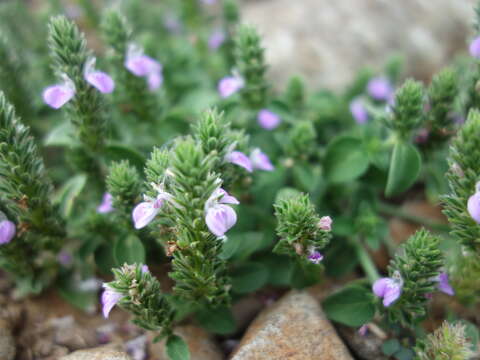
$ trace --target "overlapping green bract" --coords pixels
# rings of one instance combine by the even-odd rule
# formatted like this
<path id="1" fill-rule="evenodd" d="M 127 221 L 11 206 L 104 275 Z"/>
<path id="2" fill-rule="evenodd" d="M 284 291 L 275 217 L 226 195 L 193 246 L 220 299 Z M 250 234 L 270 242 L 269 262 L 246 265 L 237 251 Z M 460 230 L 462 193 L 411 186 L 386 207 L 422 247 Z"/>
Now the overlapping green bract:
<path id="1" fill-rule="evenodd" d="M 126 218 L 130 218 L 131 211 L 138 201 L 139 195 L 141 192 L 141 181 L 137 169 L 131 165 L 127 160 L 115 162 L 110 165 L 109 174 L 106 180 L 108 193 L 112 194 L 113 208 L 122 214 Z"/>
<path id="2" fill-rule="evenodd" d="M 320 219 L 313 205 L 310 201 L 308 195 L 302 194 L 303 195 L 288 197 L 285 199 L 281 199 L 274 205 L 275 211 L 275 215 L 278 221 L 276 230 L 279 240 L 273 250 L 276 253 L 289 255 L 303 261 L 307 260 L 309 253 L 313 250 L 321 250 L 327 245 L 331 237 L 330 231 L 323 230 L 319 226 Z"/>
<path id="3" fill-rule="evenodd" d="M 395 273 L 399 274 L 403 282 L 402 292 L 400 297 L 391 307 L 386 308 L 389 318 L 392 323 L 399 322 L 403 325 L 413 327 L 426 316 L 426 305 L 428 301 L 428 294 L 432 294 L 436 288 L 441 268 L 444 264 L 443 255 L 439 248 L 439 238 L 424 229 L 418 231 L 408 239 L 406 243 L 401 246 L 401 252 L 393 258 L 389 267 L 389 276 L 393 278 Z"/>

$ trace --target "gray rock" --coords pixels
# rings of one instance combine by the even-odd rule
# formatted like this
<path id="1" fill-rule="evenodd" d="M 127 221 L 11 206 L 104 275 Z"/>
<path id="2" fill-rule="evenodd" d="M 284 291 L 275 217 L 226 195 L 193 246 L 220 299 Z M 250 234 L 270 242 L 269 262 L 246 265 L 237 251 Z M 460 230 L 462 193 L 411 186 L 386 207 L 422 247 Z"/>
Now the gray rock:
<path id="1" fill-rule="evenodd" d="M 66 356 L 61 357 L 59 360 L 132 360 L 130 356 L 125 353 L 126 352 L 116 350 L 109 346 L 105 347 L 100 347 L 89 349 L 76 351 Z"/>
<path id="2" fill-rule="evenodd" d="M 308 360 L 353 360 L 348 351 L 338 336 L 335 330 L 322 311 L 317 301 L 307 292 L 291 291 L 276 303 L 262 312 L 249 327 L 237 349 L 232 356 L 231 360 Z"/>
<path id="3" fill-rule="evenodd" d="M 9 322 L 0 319 L 0 359 L 5 360 L 13 360 L 16 354 L 15 340 L 14 339 L 11 331 Z"/>
<path id="4" fill-rule="evenodd" d="M 476 0 L 437 0 L 433 1 L 417 0 L 404 0 L 400 1 L 380 0 L 361 1 L 343 0 L 330 1 L 308 0 L 297 1 L 285 0 L 257 0 L 244 3 L 242 9 L 243 21 L 256 25 L 265 39 L 264 44 L 268 61 L 271 65 L 271 75 L 276 84 L 283 83 L 293 74 L 301 73 L 312 85 L 339 89 L 352 80 L 357 70 L 365 66 L 381 69 L 389 55 L 393 53 L 405 54 L 407 59 L 407 71 L 409 75 L 426 78 L 450 61 L 453 55 L 458 52 L 466 52 L 467 48 L 466 42 L 474 16 L 473 6 Z"/>

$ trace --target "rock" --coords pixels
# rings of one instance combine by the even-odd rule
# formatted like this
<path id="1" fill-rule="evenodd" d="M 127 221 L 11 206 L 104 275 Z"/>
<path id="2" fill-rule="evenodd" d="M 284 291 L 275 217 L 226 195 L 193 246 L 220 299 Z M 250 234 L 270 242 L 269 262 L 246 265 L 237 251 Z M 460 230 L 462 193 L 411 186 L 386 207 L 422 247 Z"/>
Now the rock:
<path id="1" fill-rule="evenodd" d="M 182 337 L 187 342 L 191 356 L 191 360 L 222 360 L 223 356 L 220 350 L 204 330 L 191 325 L 175 327 L 174 333 Z M 155 343 L 152 341 L 154 337 L 150 332 L 149 337 L 149 352 L 150 356 L 149 360 L 169 360 L 165 352 L 165 340 Z"/>
<path id="2" fill-rule="evenodd" d="M 366 66 L 381 69 L 389 55 L 396 53 L 405 54 L 408 74 L 424 79 L 428 78 L 436 71 L 450 61 L 455 53 L 468 51 L 466 43 L 474 16 L 473 8 L 476 0 L 437 0 L 433 1 L 413 0 L 394 1 L 382 0 L 361 1 L 343 0 L 330 1 L 302 0 L 301 3 L 289 0 L 246 1 L 242 7 L 242 20 L 257 26 L 264 39 L 267 60 L 271 67 L 270 75 L 276 84 L 285 82 L 290 76 L 300 73 L 311 85 L 340 89 L 351 81 L 358 70 Z"/>
<path id="3" fill-rule="evenodd" d="M 254 321 L 248 329 L 236 351 L 232 355 L 231 360 L 286 360 L 352 360 L 352 357 L 321 309 L 317 301 L 307 292 L 291 291 L 270 307 L 264 310 Z"/>
<path id="4" fill-rule="evenodd" d="M 131 357 L 124 352 L 123 351 L 119 351 L 108 346 L 109 347 L 100 347 L 84 350 L 79 350 L 72 353 L 66 356 L 61 357 L 59 360 L 132 360 Z"/>
<path id="5" fill-rule="evenodd" d="M 366 335 L 360 335 L 357 329 L 341 325 L 340 324 L 337 328 L 340 335 L 345 341 L 354 354 L 360 359 L 365 360 L 389 360 L 388 356 L 384 355 L 381 346 L 386 339 L 385 337 L 381 338 L 369 330 Z"/>
<path id="6" fill-rule="evenodd" d="M 12 334 L 11 329 L 8 322 L 0 319 L 0 359 L 5 360 L 13 360 L 16 354 L 16 350 L 15 341 Z"/>

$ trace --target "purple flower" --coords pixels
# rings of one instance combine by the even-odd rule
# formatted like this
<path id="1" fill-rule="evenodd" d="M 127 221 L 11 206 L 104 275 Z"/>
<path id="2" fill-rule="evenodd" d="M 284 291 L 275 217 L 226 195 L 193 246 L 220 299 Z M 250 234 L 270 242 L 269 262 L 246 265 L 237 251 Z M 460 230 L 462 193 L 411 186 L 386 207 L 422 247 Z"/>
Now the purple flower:
<path id="1" fill-rule="evenodd" d="M 159 62 L 148 56 L 143 54 L 143 50 L 134 44 L 130 44 L 128 48 L 127 55 L 125 63 L 125 67 L 132 73 L 137 76 L 142 77 L 146 77 L 149 90 L 153 91 L 159 88 L 163 81 L 162 70 L 162 66 Z"/>
<path id="2" fill-rule="evenodd" d="M 114 210 L 112 203 L 113 198 L 111 194 L 107 192 L 105 193 L 104 193 L 101 204 L 97 207 L 97 213 L 99 213 L 103 214 L 108 213 Z"/>
<path id="3" fill-rule="evenodd" d="M 46 104 L 55 109 L 59 109 L 60 108 L 74 97 L 76 90 L 74 83 L 69 79 L 67 75 L 63 74 L 64 81 L 62 84 L 58 84 L 47 87 L 43 92 L 43 99 Z"/>
<path id="4" fill-rule="evenodd" d="M 368 331 L 368 325 L 366 324 L 362 325 L 358 330 L 358 334 L 362 336 L 366 336 L 366 335 Z"/>
<path id="5" fill-rule="evenodd" d="M 150 272 L 148 266 L 144 264 L 141 269 L 142 274 L 148 273 Z"/>
<path id="6" fill-rule="evenodd" d="M 252 163 L 250 159 L 250 158 L 243 153 L 239 151 L 232 151 L 225 156 L 225 161 L 226 161 L 244 168 L 245 169 L 249 172 L 253 171 Z"/>
<path id="7" fill-rule="evenodd" d="M 142 202 L 135 207 L 132 213 L 132 218 L 136 229 L 140 229 L 148 225 L 155 217 L 159 212 L 166 201 L 174 202 L 172 195 L 164 191 L 162 185 L 154 185 L 155 189 L 157 190 L 158 194 L 156 198 L 152 198 L 144 195 L 144 202 Z"/>
<path id="8" fill-rule="evenodd" d="M 445 272 L 441 272 L 443 273 L 440 273 L 437 279 L 438 283 L 438 287 L 440 291 L 451 296 L 453 296 L 455 292 L 449 282 L 449 277 L 447 273 Z"/>
<path id="9" fill-rule="evenodd" d="M 125 345 L 127 352 L 131 356 L 133 360 L 145 360 L 147 356 L 146 344 L 147 342 L 147 338 L 146 334 L 138 337 L 127 342 Z"/>
<path id="10" fill-rule="evenodd" d="M 65 267 L 67 267 L 71 265 L 73 261 L 71 254 L 64 250 L 58 254 L 57 259 L 60 264 Z"/>
<path id="11" fill-rule="evenodd" d="M 470 55 L 475 58 L 480 59 L 480 37 L 476 37 L 470 44 L 469 49 Z"/>
<path id="12" fill-rule="evenodd" d="M 219 48 L 224 42 L 226 38 L 224 31 L 220 29 L 215 29 L 217 30 L 213 31 L 208 40 L 208 46 L 211 50 L 215 50 Z"/>
<path id="13" fill-rule="evenodd" d="M 182 24 L 178 18 L 173 14 L 169 14 L 164 20 L 164 27 L 171 33 L 179 33 L 182 29 Z"/>
<path id="14" fill-rule="evenodd" d="M 16 227 L 14 223 L 10 221 L 5 219 L 5 220 L 0 221 L 0 245 L 2 245 L 10 242 L 14 237 L 16 233 Z"/>
<path id="15" fill-rule="evenodd" d="M 274 167 L 267 155 L 264 153 L 258 148 L 257 148 L 252 151 L 250 155 L 250 159 L 253 169 L 255 169 L 267 171 L 273 171 Z"/>
<path id="16" fill-rule="evenodd" d="M 242 88 L 243 88 L 244 84 L 244 80 L 240 77 L 237 75 L 233 75 L 235 76 L 230 76 L 222 78 L 219 82 L 218 85 L 218 90 L 222 98 L 226 98 L 232 95 Z"/>
<path id="17" fill-rule="evenodd" d="M 476 183 L 476 192 L 468 199 L 467 206 L 468 211 L 470 215 L 476 222 L 480 224 L 480 183 Z"/>
<path id="18" fill-rule="evenodd" d="M 325 216 L 321 217 L 317 225 L 321 230 L 327 231 L 331 231 L 332 220 L 330 216 Z"/>
<path id="19" fill-rule="evenodd" d="M 312 247 L 309 252 L 308 260 L 314 264 L 319 264 L 323 259 L 323 255 L 319 252 L 313 248 Z"/>
<path id="20" fill-rule="evenodd" d="M 216 3 L 216 0 L 200 0 L 203 4 L 208 5 L 212 5 Z"/>
<path id="21" fill-rule="evenodd" d="M 378 280 L 374 283 L 372 288 L 375 295 L 379 297 L 383 298 L 383 306 L 388 307 L 393 303 L 400 297 L 402 291 L 403 283 L 399 273 L 395 272 L 394 276 L 391 278 L 386 277 Z"/>
<path id="22" fill-rule="evenodd" d="M 383 77 L 375 77 L 370 80 L 367 86 L 367 91 L 370 96 L 376 100 L 387 101 L 392 98 L 393 93 L 393 89 L 391 84 L 387 78 Z"/>
<path id="23" fill-rule="evenodd" d="M 205 219 L 207 226 L 212 233 L 218 237 L 222 237 L 230 228 L 234 226 L 237 220 L 237 216 L 234 210 L 226 204 L 239 204 L 238 200 L 234 197 L 230 195 L 222 188 L 219 188 L 213 191 L 213 192 L 205 204 L 205 213 L 206 211 Z"/>
<path id="24" fill-rule="evenodd" d="M 108 318 L 110 312 L 115 305 L 120 301 L 123 296 L 123 295 L 115 291 L 104 284 L 105 289 L 101 297 L 102 308 L 103 316 L 106 318 Z"/>
<path id="25" fill-rule="evenodd" d="M 272 130 L 279 126 L 281 122 L 281 120 L 279 116 L 273 112 L 267 109 L 264 109 L 260 110 L 257 116 L 257 120 L 259 125 L 263 128 L 267 130 Z"/>
<path id="26" fill-rule="evenodd" d="M 148 87 L 150 91 L 154 91 L 158 89 L 161 85 L 163 82 L 163 76 L 161 72 L 152 72 L 154 73 L 150 73 L 147 77 L 147 81 Z"/>
<path id="27" fill-rule="evenodd" d="M 95 69 L 96 58 L 91 58 L 85 63 L 84 76 L 85 80 L 91 85 L 97 89 L 102 93 L 112 93 L 115 87 L 115 84 L 113 80 L 109 75 L 104 72 Z"/>
<path id="28" fill-rule="evenodd" d="M 368 120 L 368 114 L 367 109 L 366 109 L 362 99 L 357 98 L 357 99 L 352 100 L 349 106 L 350 111 L 356 123 L 361 125 L 366 123 Z"/>

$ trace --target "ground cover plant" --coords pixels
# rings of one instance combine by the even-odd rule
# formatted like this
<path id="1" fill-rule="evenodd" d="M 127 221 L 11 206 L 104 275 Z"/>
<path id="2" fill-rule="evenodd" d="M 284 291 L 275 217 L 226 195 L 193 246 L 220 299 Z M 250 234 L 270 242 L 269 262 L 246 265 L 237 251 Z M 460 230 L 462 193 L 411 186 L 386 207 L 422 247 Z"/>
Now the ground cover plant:
<path id="1" fill-rule="evenodd" d="M 82 18 L 56 1 L 47 1 L 40 10 L 32 11 L 20 0 L 0 3 L 0 266 L 14 282 L 17 297 L 33 296 L 53 287 L 72 304 L 86 311 L 100 303 L 105 318 L 116 305 L 132 314 L 133 323 L 167 340 L 167 351 L 172 360 L 190 358 L 188 346 L 173 330 L 175 325 L 191 317 L 212 333 L 227 334 L 236 330 L 230 309 L 236 301 L 263 288 L 298 289 L 348 276 L 354 279 L 322 301 L 323 310 L 333 322 L 353 327 L 363 334 L 377 327 L 389 336 L 383 345 L 384 354 L 399 359 L 470 359 L 477 349 L 478 319 L 473 315 L 478 306 L 480 283 L 480 36 L 472 38 L 465 55 L 435 75 L 429 84 L 402 77 L 402 59 L 391 57 L 380 74 L 365 68 L 345 91 L 309 90 L 300 77 L 292 77 L 285 89 L 279 89 L 266 77 L 267 69 L 261 37 L 256 29 L 241 22 L 236 1 L 142 1 L 126 0 L 102 7 L 81 0 Z M 439 223 L 407 213 L 399 206 L 408 193 L 442 206 L 449 223 Z M 392 214 L 425 226 L 399 246 L 389 239 L 387 221 Z M 423 326 L 437 292 L 450 296 L 466 310 L 458 314 L 446 304 L 432 334 Z M 378 269 L 370 254 L 385 245 L 391 259 L 387 270 Z M 102 289 L 79 286 L 93 277 L 103 279 Z M 159 272 L 173 281 L 171 288 L 161 284 Z M 480 35 L 480 6 L 475 31 Z"/>

